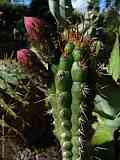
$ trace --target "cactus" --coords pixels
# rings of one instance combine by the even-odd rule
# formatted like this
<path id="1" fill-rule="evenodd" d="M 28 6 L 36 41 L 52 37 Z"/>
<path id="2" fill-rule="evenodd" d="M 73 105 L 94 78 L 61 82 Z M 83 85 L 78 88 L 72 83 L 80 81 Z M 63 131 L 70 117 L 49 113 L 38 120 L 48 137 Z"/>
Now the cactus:
<path id="1" fill-rule="evenodd" d="M 56 76 L 56 92 L 58 105 L 57 105 L 60 110 L 60 116 L 59 114 L 60 119 L 59 123 L 61 123 L 61 134 L 62 132 L 60 139 L 61 144 L 62 148 L 62 152 L 63 160 L 67 160 L 72 159 L 72 155 L 71 148 L 72 150 L 71 135 L 71 127 L 72 125 L 70 121 L 71 117 L 71 111 L 70 107 L 71 103 L 71 93 L 70 93 L 72 81 L 71 76 L 70 69 L 72 65 L 73 60 L 72 55 L 72 51 L 74 47 L 75 46 L 71 43 L 68 43 L 65 47 L 65 53 L 62 55 L 61 55 L 58 72 Z M 57 82 L 59 82 L 59 86 L 58 84 Z"/>
<path id="2" fill-rule="evenodd" d="M 53 107 L 53 113 L 55 128 L 55 133 L 57 136 L 60 142 L 62 150 L 62 154 L 63 160 L 72 160 L 72 150 L 71 135 L 72 137 L 71 130 L 71 125 L 72 127 L 71 120 L 71 107 L 70 109 L 71 103 L 71 91 L 72 79 L 70 69 L 71 71 L 72 64 L 73 62 L 72 51 L 74 48 L 74 44 L 72 43 L 67 43 L 64 49 L 64 53 L 61 55 L 58 67 L 57 72 L 55 75 L 55 84 L 54 93 L 52 97 L 52 102 L 55 101 L 57 102 L 52 105 Z"/>
<path id="3" fill-rule="evenodd" d="M 28 39 L 31 43 L 31 41 L 40 42 L 44 42 L 46 38 L 45 33 L 46 29 L 45 31 L 47 25 L 45 21 L 42 19 L 41 19 L 34 17 L 24 17 L 24 22 L 25 28 L 27 32 Z"/>
<path id="4" fill-rule="evenodd" d="M 83 160 L 82 155 L 85 151 L 84 159 L 86 155 L 87 148 L 84 148 L 88 141 L 88 139 L 84 139 L 89 132 L 89 129 L 87 130 L 88 132 L 87 134 L 86 129 L 86 125 L 83 123 L 90 124 L 86 121 L 87 117 L 89 121 L 90 119 L 91 120 L 91 116 L 89 119 L 88 114 L 88 113 L 91 114 L 89 107 L 88 109 L 88 104 L 86 104 L 86 99 L 85 97 L 87 93 L 86 91 L 85 94 L 83 94 L 85 89 L 85 87 L 88 82 L 88 76 L 89 72 L 88 69 L 89 65 L 88 60 L 87 46 L 83 47 L 77 47 L 73 50 L 73 54 L 74 60 L 71 71 L 72 78 L 73 84 L 72 82 L 72 87 L 71 91 L 72 95 L 72 102 L 71 106 L 72 114 L 71 118 L 72 126 L 72 142 L 73 146 L 72 150 L 73 154 L 73 160 L 79 159 L 81 160 L 82 158 Z M 89 91 L 89 87 L 87 85 L 87 91 Z M 87 60 L 85 60 L 86 54 L 87 56 Z M 89 99 L 88 101 L 91 101 L 91 99 L 90 100 L 88 96 L 87 98 Z M 83 126 L 85 125 L 85 129 Z M 87 107 L 87 111 L 86 109 Z M 83 62 L 85 63 L 82 63 Z M 92 100 L 93 101 L 93 98 Z M 84 141 L 85 140 L 87 141 Z"/>
<path id="5" fill-rule="evenodd" d="M 49 93 L 49 100 L 52 106 L 53 115 L 55 128 L 54 133 L 58 138 L 61 145 L 62 154 L 63 160 L 87 160 L 92 159 L 91 155 L 92 147 L 90 143 L 91 142 L 92 132 L 92 114 L 94 107 L 94 100 L 96 92 L 96 82 L 94 77 L 96 68 L 96 55 L 92 55 L 92 51 L 94 52 L 95 47 L 96 43 L 92 44 L 89 40 L 95 35 L 92 35 L 96 26 L 91 25 L 97 20 L 94 21 L 93 14 L 92 16 L 90 12 L 90 17 L 85 16 L 85 18 L 81 17 L 81 27 L 75 22 L 77 24 L 65 27 L 66 30 L 61 37 L 64 36 L 63 44 L 59 43 L 60 44 L 56 47 L 60 47 L 59 50 L 64 51 L 60 48 L 64 46 L 64 43 L 69 42 L 65 45 L 64 52 L 61 56 L 59 61 L 59 65 L 54 64 L 53 65 L 51 61 L 47 61 L 48 66 L 46 69 L 50 68 L 54 75 L 54 79 Z M 69 0 L 49 0 L 49 7 L 50 11 L 58 24 L 64 27 L 64 22 L 67 22 L 72 10 L 71 3 Z M 31 39 L 30 40 L 35 42 L 35 47 L 39 49 L 35 51 L 36 55 L 41 59 L 40 48 L 40 43 L 42 43 L 41 50 L 51 48 L 50 51 L 52 54 L 54 47 L 47 47 L 51 46 L 48 40 L 52 40 L 41 34 L 40 39 L 34 34 L 30 34 Z M 18 55 L 18 59 L 27 66 L 27 59 L 29 56 L 22 55 L 22 60 Z M 33 33 L 38 31 L 40 30 L 33 29 Z M 31 32 L 29 25 L 27 32 Z M 43 42 L 46 42 L 46 46 L 45 46 Z M 39 43 L 36 45 L 36 41 Z M 32 38 L 35 36 L 35 39 Z M 38 24 L 36 27 L 38 28 Z"/>
<path id="6" fill-rule="evenodd" d="M 77 54 L 79 55 L 76 55 L 76 47 L 73 51 L 73 53 L 74 61 L 71 69 L 72 81 L 73 81 L 71 90 L 72 96 L 72 101 L 71 106 L 72 114 L 71 118 L 72 126 L 72 142 L 73 146 L 72 150 L 73 156 L 73 160 L 75 160 L 80 157 L 79 152 L 79 135 L 78 133 L 80 126 L 78 119 L 80 118 L 80 110 L 81 96 L 81 92 L 80 94 L 81 88 L 81 82 L 82 74 L 79 62 L 78 60 L 80 60 L 80 51 L 79 49 L 79 53 L 77 49 Z M 79 59 L 76 59 L 76 56 L 79 58 Z"/>
<path id="7" fill-rule="evenodd" d="M 88 76 L 85 83 L 83 83 L 82 94 L 82 102 L 80 106 L 81 106 L 80 121 L 80 133 L 79 137 L 80 141 L 80 158 L 81 160 L 85 160 L 91 158 L 92 154 L 89 152 L 91 152 L 90 149 L 92 148 L 89 148 L 90 144 L 90 138 L 92 130 L 91 126 L 92 122 L 92 112 L 94 108 L 94 104 L 95 92 L 96 94 L 95 89 L 95 81 L 92 82 L 90 79 L 90 82 L 88 78 L 89 77 L 89 79 L 91 75 L 92 76 L 93 73 L 91 72 L 91 68 L 88 68 L 88 74 L 89 76 Z"/>
<path id="8" fill-rule="evenodd" d="M 59 64 L 52 64 L 48 61 L 46 61 L 48 65 L 52 65 L 50 70 L 54 73 L 53 83 L 48 91 L 49 95 L 48 99 L 52 107 L 52 111 L 54 120 L 54 132 L 58 139 L 61 145 L 62 156 L 63 160 L 86 160 L 91 159 L 90 152 L 90 140 L 91 132 L 92 116 L 92 112 L 94 108 L 95 88 L 94 72 L 95 68 L 94 62 L 90 62 L 96 59 L 92 55 L 92 48 L 94 51 L 94 47 L 90 48 L 91 44 L 90 38 L 80 33 L 77 27 L 79 27 L 70 25 L 66 31 L 66 36 L 62 42 L 65 42 L 66 44 L 64 48 L 60 48 L 64 46 L 60 44 L 59 49 L 64 53 L 60 57 Z M 42 35 L 47 34 L 41 32 L 41 28 L 38 29 L 38 27 L 45 27 L 44 21 L 35 19 L 30 17 L 30 23 L 31 21 L 35 22 L 35 29 L 32 23 L 28 24 L 27 28 L 27 20 L 25 26 L 30 36 L 31 28 L 33 34 L 35 37 L 34 41 L 36 46 L 38 44 L 37 50 L 34 51 L 38 57 L 42 62 L 40 51 L 46 49 L 43 42 L 47 42 L 49 46 L 48 40 L 46 36 L 42 39 Z M 49 0 L 49 5 L 50 11 L 58 23 L 62 24 L 62 20 L 66 21 L 69 16 L 68 12 L 72 9 L 70 0 Z M 36 33 L 41 33 L 39 37 L 38 38 Z M 29 19 L 29 17 L 23 19 L 25 20 Z M 33 41 L 32 37 L 29 41 Z M 41 50 L 40 50 L 40 46 L 42 42 Z M 48 67 L 45 68 L 48 70 Z"/>
<path id="9" fill-rule="evenodd" d="M 56 102 L 56 106 L 53 106 L 53 115 L 56 122 L 55 126 L 56 130 L 59 130 L 59 133 L 56 131 L 57 135 L 59 138 L 61 144 L 63 160 L 86 160 L 91 159 L 91 153 L 92 155 L 90 141 L 92 133 L 92 114 L 94 107 L 94 100 L 96 92 L 95 74 L 96 68 L 96 58 L 94 54 L 95 50 L 93 49 L 96 47 L 92 44 L 93 40 L 90 35 L 86 35 L 84 32 L 80 33 L 76 25 L 72 26 L 72 25 L 67 28 L 65 28 L 65 32 L 63 32 L 63 38 L 67 43 L 64 48 L 64 54 L 61 55 L 57 72 L 55 75 L 55 88 Z M 56 113 L 57 117 L 54 117 L 55 109 L 60 111 Z M 64 5 L 67 3 L 63 0 L 59 1 Z M 66 16 L 63 11 L 63 17 Z M 87 31 L 89 30 L 85 28 Z"/>
<path id="10" fill-rule="evenodd" d="M 55 85 L 54 94 L 55 94 L 53 99 L 56 101 L 56 105 L 57 106 L 53 105 L 53 116 L 55 120 L 55 133 L 59 139 L 61 144 L 63 160 L 80 160 L 87 159 L 90 151 L 89 150 L 89 141 L 91 129 L 92 112 L 94 107 L 94 103 L 93 105 L 95 94 L 95 81 L 93 80 L 93 76 L 94 72 L 93 72 L 91 60 L 90 55 L 90 49 L 89 44 L 85 44 L 85 42 L 80 42 L 79 41 L 80 45 L 78 45 L 72 42 L 70 42 L 65 45 L 64 52 L 65 53 L 61 55 L 57 72 L 55 75 Z"/>

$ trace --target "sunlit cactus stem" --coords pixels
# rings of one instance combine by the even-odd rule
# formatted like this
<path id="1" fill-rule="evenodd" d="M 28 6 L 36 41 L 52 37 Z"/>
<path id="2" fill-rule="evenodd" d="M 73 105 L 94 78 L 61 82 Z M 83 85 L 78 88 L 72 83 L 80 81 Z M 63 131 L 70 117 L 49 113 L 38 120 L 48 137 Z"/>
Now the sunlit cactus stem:
<path id="1" fill-rule="evenodd" d="M 71 92 L 72 94 L 72 102 L 71 106 L 72 114 L 71 118 L 72 126 L 72 143 L 73 145 L 72 150 L 73 156 L 73 160 L 88 160 L 90 155 L 89 146 L 89 140 L 91 132 L 92 112 L 94 107 L 95 87 L 95 81 L 93 77 L 94 75 L 91 64 L 89 58 L 89 53 L 86 53 L 90 50 L 87 51 L 87 47 L 77 47 L 73 50 L 73 54 L 74 60 L 71 70 L 72 80 L 73 81 L 72 86 Z"/>
<path id="2" fill-rule="evenodd" d="M 71 72 L 70 72 L 73 61 L 72 55 L 72 51 L 74 47 L 74 44 L 72 43 L 67 43 L 64 50 L 64 54 L 61 55 L 59 64 L 58 69 L 58 71 L 55 77 L 56 94 L 57 106 L 56 106 L 60 112 L 57 116 L 56 122 L 55 126 L 59 126 L 60 141 L 62 152 L 62 156 L 63 160 L 72 160 L 72 153 L 71 132 L 71 125 L 72 127 L 71 120 L 71 107 L 70 109 L 71 103 L 71 87 L 72 81 L 71 76 Z"/>
<path id="3" fill-rule="evenodd" d="M 72 112 L 71 118 L 72 126 L 72 143 L 73 145 L 72 150 L 73 156 L 73 160 L 75 160 L 80 157 L 79 148 L 79 135 L 78 133 L 80 125 L 78 120 L 80 116 L 80 111 L 81 95 L 81 81 L 82 77 L 81 70 L 79 62 L 80 58 L 80 50 L 77 48 L 74 49 L 72 55 L 73 53 L 74 61 L 71 69 L 72 81 L 73 81 L 71 90 L 72 98 L 71 108 Z"/>

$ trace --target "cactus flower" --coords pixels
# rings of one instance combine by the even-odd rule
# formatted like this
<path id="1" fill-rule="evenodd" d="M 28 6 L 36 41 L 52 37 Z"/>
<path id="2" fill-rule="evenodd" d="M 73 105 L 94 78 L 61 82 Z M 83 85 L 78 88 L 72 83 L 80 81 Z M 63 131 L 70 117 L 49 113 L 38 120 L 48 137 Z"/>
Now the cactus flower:
<path id="1" fill-rule="evenodd" d="M 20 64 L 22 64 L 26 66 L 30 66 L 30 52 L 32 52 L 28 49 L 21 49 L 17 51 L 17 59 L 19 63 L 20 61 Z"/>
<path id="2" fill-rule="evenodd" d="M 24 17 L 24 24 L 27 32 L 28 38 L 30 41 L 40 41 L 40 42 L 45 40 L 45 30 L 44 30 L 46 26 L 46 22 L 42 19 L 41 19 L 34 17 Z"/>

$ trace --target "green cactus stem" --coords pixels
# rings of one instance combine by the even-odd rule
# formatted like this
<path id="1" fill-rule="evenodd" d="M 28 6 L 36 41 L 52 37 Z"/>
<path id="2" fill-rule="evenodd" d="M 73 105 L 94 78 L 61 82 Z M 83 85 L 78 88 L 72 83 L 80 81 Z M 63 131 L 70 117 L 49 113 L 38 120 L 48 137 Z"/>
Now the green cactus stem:
<path id="1" fill-rule="evenodd" d="M 91 129 L 92 112 L 94 107 L 93 101 L 94 103 L 95 89 L 95 82 L 93 79 L 93 73 L 91 67 L 91 63 L 88 62 L 91 60 L 83 61 L 86 63 L 82 64 L 84 57 L 86 58 L 86 54 L 88 58 L 88 53 L 86 53 L 86 48 L 82 47 L 83 48 L 75 48 L 73 51 L 73 55 L 74 61 L 71 70 L 72 81 L 73 81 L 71 90 L 72 98 L 71 108 L 72 114 L 71 118 L 72 126 L 72 145 L 73 143 L 72 151 L 73 155 L 72 160 L 88 160 L 89 158 L 89 140 Z"/>
<path id="2" fill-rule="evenodd" d="M 56 106 L 53 106 L 53 114 L 55 129 L 55 133 L 59 140 L 61 145 L 62 153 L 63 160 L 72 160 L 72 151 L 71 135 L 72 137 L 71 130 L 71 125 L 72 127 L 71 120 L 71 107 L 70 109 L 71 103 L 71 87 L 72 83 L 71 72 L 70 72 L 73 61 L 72 52 L 74 48 L 74 45 L 71 43 L 67 43 L 64 50 L 64 54 L 61 55 L 59 63 L 56 74 L 55 75 L 55 94 L 54 98 L 56 102 Z"/>
<path id="3" fill-rule="evenodd" d="M 60 114 L 58 115 L 60 118 L 60 122 L 61 134 L 60 141 L 62 150 L 62 154 L 63 160 L 67 159 L 66 160 L 72 157 L 72 153 L 71 150 L 72 146 L 71 141 L 71 130 L 70 132 L 71 128 L 71 124 L 70 120 L 71 114 L 70 106 L 71 102 L 71 96 L 69 92 L 60 92 L 62 93 L 58 94 L 58 103 L 57 107 L 61 108 L 60 109 Z"/>
<path id="4" fill-rule="evenodd" d="M 92 112 L 94 108 L 94 100 L 96 93 L 96 88 L 95 73 L 92 68 L 90 60 L 89 61 L 87 64 L 87 68 L 83 71 L 87 73 L 86 79 L 82 84 L 82 101 L 80 105 L 81 110 L 80 115 L 80 130 L 79 135 L 80 145 L 79 150 L 80 148 L 80 160 L 87 160 L 91 158 L 92 154 L 93 153 L 89 150 L 92 149 L 88 146 L 90 146 L 90 141 L 92 130 L 91 126 L 92 122 Z"/>
<path id="5" fill-rule="evenodd" d="M 73 147 L 72 150 L 73 156 L 73 160 L 76 160 L 79 156 L 79 149 L 78 151 L 79 143 L 79 137 L 78 132 L 80 125 L 78 120 L 80 116 L 80 107 L 81 97 L 80 93 L 81 87 L 81 83 L 79 82 L 73 82 L 71 91 L 72 93 L 72 102 L 71 107 L 72 113 L 71 117 L 72 129 L 71 128 L 72 134 L 72 143 Z"/>
<path id="6" fill-rule="evenodd" d="M 72 98 L 71 109 L 72 113 L 71 117 L 72 129 L 71 128 L 72 134 L 72 146 L 73 144 L 72 151 L 73 155 L 72 159 L 75 160 L 79 158 L 80 157 L 79 146 L 79 137 L 78 132 L 80 125 L 78 120 L 80 116 L 80 111 L 81 95 L 81 81 L 83 77 L 82 74 L 79 61 L 80 59 L 80 50 L 76 50 L 76 47 L 73 51 L 73 56 L 74 60 L 71 70 L 72 81 L 73 81 L 71 90 Z"/>
<path id="7" fill-rule="evenodd" d="M 82 94 L 82 98 L 83 98 L 80 108 L 81 106 L 80 120 L 79 118 L 80 122 L 80 133 L 79 137 L 80 143 L 80 160 L 87 160 L 91 158 L 92 154 L 92 152 L 90 150 L 90 141 L 89 141 L 91 137 L 92 130 L 91 126 L 92 122 L 92 112 L 94 108 L 94 100 L 96 91 L 95 90 L 95 83 L 85 82 L 85 84 L 83 84 Z"/>
<path id="8" fill-rule="evenodd" d="M 64 52 L 65 53 L 61 55 L 59 62 L 59 64 L 55 70 L 54 75 L 54 87 L 55 87 L 53 96 L 52 97 L 54 101 L 56 101 L 53 105 L 53 114 L 55 129 L 55 133 L 59 140 L 61 145 L 62 155 L 63 160 L 86 160 L 90 159 L 90 142 L 91 130 L 92 116 L 92 112 L 94 108 L 94 99 L 96 91 L 95 87 L 95 83 L 94 74 L 93 70 L 95 70 L 95 66 L 91 61 L 91 54 L 89 54 L 90 50 L 89 45 L 87 46 L 83 44 L 80 47 L 76 46 L 71 42 L 70 42 L 65 45 Z"/>

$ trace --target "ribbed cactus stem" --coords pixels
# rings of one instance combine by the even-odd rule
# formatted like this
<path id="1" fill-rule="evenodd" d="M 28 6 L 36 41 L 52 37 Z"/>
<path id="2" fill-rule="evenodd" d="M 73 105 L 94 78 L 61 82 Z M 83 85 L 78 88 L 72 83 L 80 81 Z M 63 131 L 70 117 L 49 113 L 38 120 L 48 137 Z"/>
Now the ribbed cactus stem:
<path id="1" fill-rule="evenodd" d="M 91 130 L 92 118 L 92 112 L 94 108 L 94 100 L 96 92 L 94 74 L 91 67 L 90 67 L 88 63 L 87 70 L 87 74 L 85 82 L 82 85 L 82 102 L 80 106 L 81 110 L 80 117 L 79 122 L 80 120 L 80 138 L 79 136 L 80 146 L 79 150 L 80 152 L 80 156 L 79 160 L 87 160 L 91 159 L 92 153 L 92 151 L 90 151 L 90 142 L 91 134 L 92 128 Z"/>
<path id="2" fill-rule="evenodd" d="M 62 150 L 62 154 L 63 160 L 69 160 L 72 156 L 71 147 L 72 149 L 71 138 L 71 121 L 70 123 L 71 111 L 70 107 L 71 101 L 71 95 L 69 91 L 70 90 L 70 86 L 69 84 L 67 89 L 67 82 L 70 81 L 71 78 L 69 76 L 69 79 L 67 73 L 70 73 L 67 71 L 58 71 L 58 76 L 56 80 L 56 81 L 60 81 L 62 82 L 60 85 L 60 83 L 56 83 L 56 88 L 57 102 L 57 106 L 58 110 L 60 110 L 58 117 L 60 125 L 59 124 L 60 128 L 60 133 L 61 131 L 60 138 L 60 142 Z M 59 73 L 63 73 L 62 75 L 62 77 Z M 60 78 L 59 80 L 57 79 Z M 59 84 L 59 86 L 57 85 Z"/>
<path id="3" fill-rule="evenodd" d="M 80 82 L 73 82 L 71 91 L 72 93 L 72 102 L 71 106 L 72 114 L 71 118 L 72 126 L 72 146 L 73 144 L 72 150 L 73 156 L 73 160 L 76 160 L 79 156 L 80 152 L 79 154 L 79 136 L 78 132 L 80 127 L 79 121 L 78 120 L 80 116 L 80 100 L 81 102 L 80 87 L 81 87 Z"/>
<path id="4" fill-rule="evenodd" d="M 73 159 L 71 160 L 87 160 L 90 158 L 89 149 L 89 141 L 91 130 L 92 112 L 94 107 L 95 87 L 95 82 L 93 79 L 93 72 L 91 67 L 91 63 L 89 63 L 89 54 L 85 53 L 86 52 L 86 48 L 75 48 L 73 51 L 74 62 L 71 69 L 72 81 L 73 81 L 72 86 L 71 92 L 72 94 L 72 102 L 71 106 L 72 114 L 71 118 L 72 126 L 72 139 L 73 149 L 72 147 Z M 88 57 L 87 61 L 85 61 L 85 64 L 82 64 L 84 57 Z"/>
<path id="5" fill-rule="evenodd" d="M 80 59 L 80 50 L 75 48 L 75 50 L 74 48 L 72 55 L 73 53 L 74 61 L 71 69 L 72 81 L 73 81 L 71 90 L 72 98 L 71 108 L 72 112 L 71 120 L 72 124 L 72 141 L 73 147 L 72 146 L 73 159 L 71 160 L 76 160 L 80 157 L 79 146 L 80 146 L 79 139 L 79 132 L 80 124 L 78 120 L 80 117 L 80 112 L 81 96 L 81 81 L 83 77 L 82 78 L 82 74 L 79 61 Z"/>
<path id="6" fill-rule="evenodd" d="M 60 113 L 62 114 L 60 116 L 62 121 L 61 122 L 61 132 L 62 130 L 61 138 L 61 142 L 62 154 L 63 160 L 70 160 L 72 158 L 72 154 L 71 149 L 72 149 L 71 136 L 71 121 L 70 123 L 71 111 L 69 106 L 67 109 L 67 105 L 66 107 L 62 108 Z M 69 95 L 68 91 L 67 93 L 66 91 L 66 96 L 67 94 Z"/>
<path id="7" fill-rule="evenodd" d="M 56 94 L 57 102 L 57 106 L 56 106 L 60 112 L 58 114 L 60 133 L 60 141 L 62 152 L 62 154 L 63 160 L 72 160 L 72 150 L 71 135 L 72 137 L 71 130 L 71 125 L 72 127 L 71 120 L 71 107 L 70 109 L 71 103 L 71 84 L 72 86 L 71 72 L 70 72 L 73 61 L 72 54 L 71 54 L 74 47 L 75 46 L 71 43 L 68 43 L 65 48 L 64 52 L 65 53 L 61 55 L 59 64 L 58 71 L 55 77 Z"/>
<path id="8" fill-rule="evenodd" d="M 87 47 L 84 43 L 80 46 L 76 46 L 71 42 L 65 46 L 64 50 L 64 54 L 61 55 L 58 68 L 57 67 L 57 72 L 55 72 L 55 94 L 56 106 L 54 106 L 53 113 L 55 108 L 57 115 L 53 114 L 55 122 L 55 128 L 57 137 L 58 136 L 61 146 L 63 160 L 88 160 L 91 158 L 90 153 L 91 155 L 90 146 L 90 139 L 92 128 L 91 130 L 92 118 L 92 112 L 94 108 L 94 101 L 96 90 L 95 79 L 93 70 L 95 70 L 94 66 L 91 62 L 91 54 L 89 54 L 90 50 L 89 45 Z"/>

